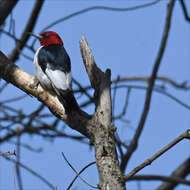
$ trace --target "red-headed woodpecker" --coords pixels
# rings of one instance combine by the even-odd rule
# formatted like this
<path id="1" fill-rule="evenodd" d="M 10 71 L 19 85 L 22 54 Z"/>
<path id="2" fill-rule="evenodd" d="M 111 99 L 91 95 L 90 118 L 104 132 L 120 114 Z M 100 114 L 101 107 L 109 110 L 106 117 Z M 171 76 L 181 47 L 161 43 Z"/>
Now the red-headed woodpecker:
<path id="1" fill-rule="evenodd" d="M 69 113 L 74 110 L 75 111 L 79 109 L 79 107 L 73 94 L 72 89 L 72 81 L 71 66 L 70 59 L 64 47 L 63 46 L 63 42 L 62 40 L 56 32 L 51 31 L 47 31 L 40 34 L 41 35 L 35 34 L 31 34 L 40 40 L 40 44 L 41 46 L 37 51 L 35 54 L 34 58 L 35 70 L 37 79 L 43 88 L 52 94 L 56 94 L 59 100 L 63 105 L 65 109 L 66 112 Z"/>

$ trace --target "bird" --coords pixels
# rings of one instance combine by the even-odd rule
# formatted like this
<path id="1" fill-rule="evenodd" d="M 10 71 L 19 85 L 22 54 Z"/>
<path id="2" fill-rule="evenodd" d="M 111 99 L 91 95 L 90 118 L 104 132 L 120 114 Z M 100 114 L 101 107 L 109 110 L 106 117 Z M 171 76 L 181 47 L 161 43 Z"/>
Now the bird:
<path id="1" fill-rule="evenodd" d="M 67 52 L 64 47 L 64 44 L 60 36 L 56 32 L 52 31 L 46 31 L 39 34 L 31 33 L 30 34 L 40 40 L 40 46 L 36 52 L 34 56 L 34 60 L 35 70 L 37 80 L 43 88 L 45 90 L 52 94 L 57 96 L 59 100 L 65 108 L 65 112 L 68 113 L 79 110 L 79 106 L 74 96 L 72 89 L 72 82 L 71 63 L 70 58 Z"/>

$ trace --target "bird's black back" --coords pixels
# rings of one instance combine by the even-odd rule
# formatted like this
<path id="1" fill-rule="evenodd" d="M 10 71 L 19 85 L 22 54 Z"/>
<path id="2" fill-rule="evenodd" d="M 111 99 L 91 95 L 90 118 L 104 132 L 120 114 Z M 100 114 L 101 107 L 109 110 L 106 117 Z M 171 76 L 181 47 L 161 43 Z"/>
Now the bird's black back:
<path id="1" fill-rule="evenodd" d="M 65 49 L 62 45 L 54 44 L 53 45 L 45 46 L 47 47 L 42 47 L 40 51 L 39 50 L 38 58 L 38 62 L 44 73 L 47 67 L 47 66 L 51 68 L 49 69 L 56 70 L 60 70 L 67 73 L 71 71 L 71 66 L 70 59 Z M 49 63 L 48 65 L 46 64 Z"/>

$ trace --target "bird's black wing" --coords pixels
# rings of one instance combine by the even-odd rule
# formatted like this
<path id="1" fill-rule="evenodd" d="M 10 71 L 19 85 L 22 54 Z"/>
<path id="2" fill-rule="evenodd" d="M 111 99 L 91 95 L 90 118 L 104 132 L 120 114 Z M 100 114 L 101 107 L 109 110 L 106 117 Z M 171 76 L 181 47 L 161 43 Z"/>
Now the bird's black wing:
<path id="1" fill-rule="evenodd" d="M 45 71 L 48 65 L 52 70 L 60 70 L 66 73 L 70 72 L 71 70 L 71 66 L 70 59 L 64 47 L 60 45 L 54 44 L 56 45 L 50 45 L 46 47 L 43 47 L 40 51 L 38 56 L 38 60 L 39 64 L 44 72 L 45 74 Z M 46 64 L 49 63 L 49 65 Z"/>

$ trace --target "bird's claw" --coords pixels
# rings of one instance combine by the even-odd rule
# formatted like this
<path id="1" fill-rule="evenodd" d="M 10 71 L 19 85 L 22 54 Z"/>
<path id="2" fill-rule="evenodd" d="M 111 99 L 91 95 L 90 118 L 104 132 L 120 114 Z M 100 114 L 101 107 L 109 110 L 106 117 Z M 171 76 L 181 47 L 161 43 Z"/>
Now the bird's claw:
<path id="1" fill-rule="evenodd" d="M 39 82 L 37 78 L 35 76 L 34 83 L 32 84 L 30 84 L 30 88 L 35 89 L 37 89 L 39 84 Z"/>

